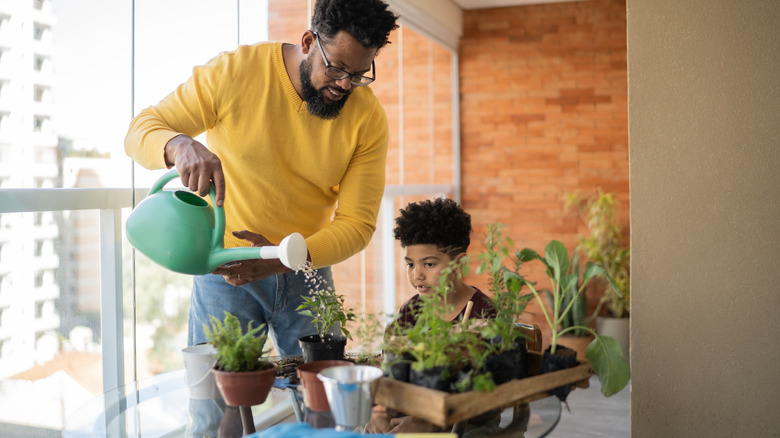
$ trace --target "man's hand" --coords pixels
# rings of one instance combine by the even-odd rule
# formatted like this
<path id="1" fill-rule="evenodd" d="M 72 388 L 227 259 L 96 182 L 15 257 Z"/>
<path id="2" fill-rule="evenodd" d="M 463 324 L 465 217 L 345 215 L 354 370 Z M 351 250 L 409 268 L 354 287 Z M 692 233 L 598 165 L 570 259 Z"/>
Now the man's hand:
<path id="1" fill-rule="evenodd" d="M 427 422 L 427 421 L 410 416 L 391 419 L 389 423 L 391 430 L 388 432 L 392 434 L 407 433 L 414 433 L 441 432 L 442 428 Z"/>
<path id="2" fill-rule="evenodd" d="M 370 420 L 364 427 L 364 433 L 375 434 L 385 434 L 391 430 L 389 421 L 390 419 L 387 414 L 385 407 L 380 405 L 375 405 L 372 409 Z"/>
<path id="3" fill-rule="evenodd" d="M 173 164 L 176 168 L 184 186 L 204 197 L 208 195 L 211 181 L 213 182 L 216 190 L 215 202 L 217 206 L 222 206 L 224 202 L 225 190 L 225 182 L 220 159 L 202 144 L 188 136 L 181 134 L 169 140 L 165 147 L 165 159 L 167 164 Z"/>
<path id="4" fill-rule="evenodd" d="M 252 260 L 244 260 L 224 265 L 216 269 L 212 274 L 222 275 L 228 283 L 235 286 L 239 286 L 247 283 L 265 278 L 273 275 L 290 271 L 290 269 L 283 265 L 279 259 L 254 259 Z M 249 241 L 252 247 L 272 246 L 274 245 L 262 235 L 245 230 L 241 231 L 236 231 L 231 234 L 237 237 Z"/>

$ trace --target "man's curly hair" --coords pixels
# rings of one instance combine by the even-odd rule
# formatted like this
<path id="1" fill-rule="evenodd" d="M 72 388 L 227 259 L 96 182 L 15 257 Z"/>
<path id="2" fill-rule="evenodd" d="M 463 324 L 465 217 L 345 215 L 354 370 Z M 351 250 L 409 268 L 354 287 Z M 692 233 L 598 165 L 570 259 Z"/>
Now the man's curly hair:
<path id="1" fill-rule="evenodd" d="M 380 49 L 389 43 L 388 39 L 391 32 L 398 27 L 396 21 L 398 17 L 388 9 L 388 5 L 384 1 L 378 0 L 317 0 L 311 21 L 312 30 L 316 30 L 322 39 L 331 40 L 340 31 L 346 31 L 365 47 Z"/>
<path id="2" fill-rule="evenodd" d="M 470 243 L 470 235 L 472 231 L 471 218 L 454 200 L 445 198 L 437 198 L 437 199 L 408 204 L 406 208 L 400 210 L 400 216 L 395 219 L 396 226 L 393 231 L 396 240 L 400 241 L 402 247 L 420 244 L 436 244 L 439 250 L 453 256 L 466 252 Z"/>

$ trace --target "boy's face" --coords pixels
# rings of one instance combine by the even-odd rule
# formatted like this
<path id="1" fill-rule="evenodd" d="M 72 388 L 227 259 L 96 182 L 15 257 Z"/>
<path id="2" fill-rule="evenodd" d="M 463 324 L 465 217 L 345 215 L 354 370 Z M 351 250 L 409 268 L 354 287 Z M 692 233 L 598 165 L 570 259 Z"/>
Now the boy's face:
<path id="1" fill-rule="evenodd" d="M 405 260 L 407 276 L 411 284 L 419 294 L 428 294 L 433 292 L 438 282 L 442 270 L 448 266 L 452 259 L 449 255 L 439 250 L 435 244 L 421 244 L 417 245 L 410 245 L 405 248 Z"/>

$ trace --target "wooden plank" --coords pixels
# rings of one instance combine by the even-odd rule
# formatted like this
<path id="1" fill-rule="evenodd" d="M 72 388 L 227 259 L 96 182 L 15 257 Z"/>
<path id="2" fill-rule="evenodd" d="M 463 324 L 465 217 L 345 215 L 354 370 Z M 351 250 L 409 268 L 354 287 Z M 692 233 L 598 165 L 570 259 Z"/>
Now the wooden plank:
<path id="1" fill-rule="evenodd" d="M 432 423 L 442 426 L 446 426 L 446 398 L 451 395 L 445 392 L 427 388 L 388 378 L 382 377 L 378 382 L 374 396 L 374 402 L 403 413 L 427 420 Z"/>
<path id="2" fill-rule="evenodd" d="M 587 387 L 592 371 L 589 362 L 585 361 L 575 367 L 550 373 L 532 376 L 524 379 L 514 380 L 498 386 L 493 392 L 471 392 L 455 394 L 429 389 L 383 377 L 379 380 L 375 396 L 375 402 L 409 415 L 423 419 L 439 426 L 448 426 L 491 410 L 526 403 L 549 396 L 547 391 L 566 384 L 572 384 L 576 387 Z M 541 367 L 541 354 L 529 352 L 529 368 Z"/>

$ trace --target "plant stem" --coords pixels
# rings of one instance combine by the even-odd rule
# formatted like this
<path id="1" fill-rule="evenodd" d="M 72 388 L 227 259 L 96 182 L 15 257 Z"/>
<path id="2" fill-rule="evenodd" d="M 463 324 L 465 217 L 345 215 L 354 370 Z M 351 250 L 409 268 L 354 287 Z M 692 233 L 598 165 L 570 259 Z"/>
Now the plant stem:
<path id="1" fill-rule="evenodd" d="M 545 318 L 552 330 L 552 339 L 551 350 L 553 353 L 557 341 L 556 330 L 557 327 L 551 319 L 546 309 L 540 296 L 534 287 L 531 284 L 527 283 L 526 284 L 533 294 L 539 303 Z"/>

